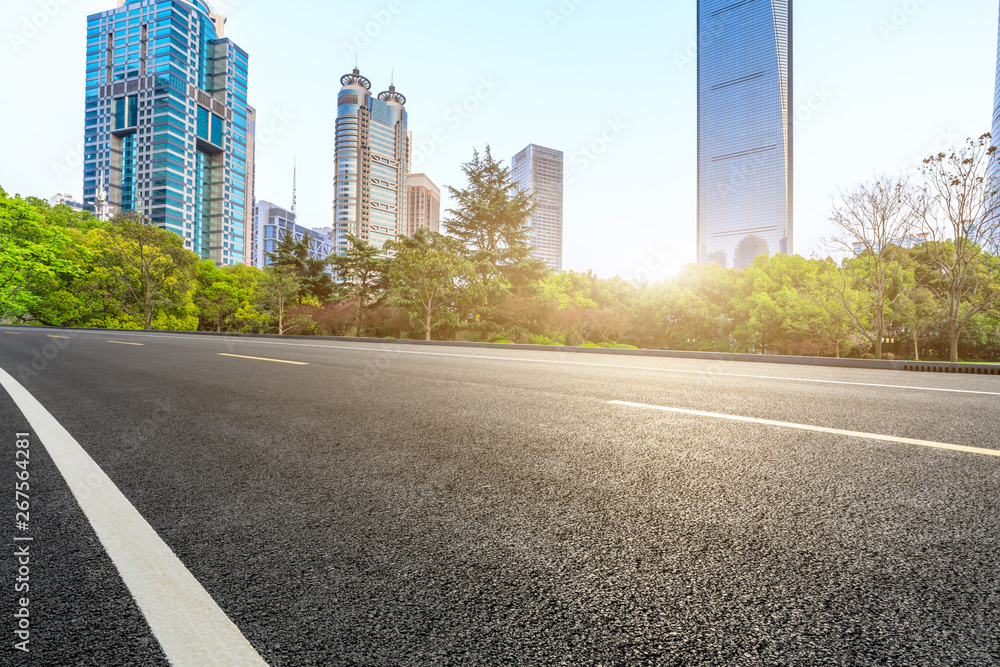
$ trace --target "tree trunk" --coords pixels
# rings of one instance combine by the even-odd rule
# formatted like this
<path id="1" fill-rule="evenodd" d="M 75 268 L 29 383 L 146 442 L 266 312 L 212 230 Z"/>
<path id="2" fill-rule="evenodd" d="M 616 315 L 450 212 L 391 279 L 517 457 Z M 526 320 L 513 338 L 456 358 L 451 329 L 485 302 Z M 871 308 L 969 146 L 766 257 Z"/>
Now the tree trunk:
<path id="1" fill-rule="evenodd" d="M 835 353 L 835 357 L 836 359 L 840 359 L 841 358 L 840 349 L 840 344 L 839 340 L 834 342 Z"/>
<path id="2" fill-rule="evenodd" d="M 918 335 L 915 331 L 913 340 L 914 346 L 914 353 L 915 361 L 920 361 L 919 352 L 919 339 Z"/>
<path id="3" fill-rule="evenodd" d="M 958 335 L 956 334 L 951 336 L 950 347 L 950 359 L 951 363 L 958 363 L 959 359 L 959 354 L 958 356 L 959 348 L 959 344 Z"/>
<path id="4" fill-rule="evenodd" d="M 873 344 L 873 354 L 876 359 L 882 359 L 882 340 L 881 336 L 877 336 Z"/>
<path id="5" fill-rule="evenodd" d="M 431 313 L 429 309 L 428 311 L 425 323 L 425 327 L 426 331 L 425 340 L 427 341 L 431 341 L 431 325 L 432 327 L 431 318 Z"/>

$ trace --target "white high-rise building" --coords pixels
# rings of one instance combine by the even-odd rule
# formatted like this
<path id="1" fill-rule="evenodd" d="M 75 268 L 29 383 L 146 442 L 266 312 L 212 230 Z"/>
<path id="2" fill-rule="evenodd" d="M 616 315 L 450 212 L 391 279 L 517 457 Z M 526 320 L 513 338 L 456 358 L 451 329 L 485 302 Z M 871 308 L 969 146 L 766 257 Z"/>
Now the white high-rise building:
<path id="1" fill-rule="evenodd" d="M 531 243 L 534 256 L 546 262 L 552 270 L 558 272 L 562 270 L 563 256 L 563 202 L 564 180 L 564 154 L 560 151 L 531 144 L 512 158 L 511 165 L 513 178 L 517 186 L 524 192 L 533 196 L 536 208 L 529 222 L 532 229 Z"/>

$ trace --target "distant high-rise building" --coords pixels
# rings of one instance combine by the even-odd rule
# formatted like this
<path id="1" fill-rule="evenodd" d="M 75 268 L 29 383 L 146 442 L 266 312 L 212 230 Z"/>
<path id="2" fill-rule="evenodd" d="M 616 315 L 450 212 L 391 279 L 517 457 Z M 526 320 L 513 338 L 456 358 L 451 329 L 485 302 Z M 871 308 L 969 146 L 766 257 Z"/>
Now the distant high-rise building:
<path id="1" fill-rule="evenodd" d="M 523 191 L 533 196 L 536 208 L 529 222 L 532 229 L 531 243 L 534 256 L 546 262 L 552 270 L 558 272 L 562 270 L 563 256 L 563 212 L 564 154 L 560 151 L 531 144 L 511 159 L 511 166 L 514 183 Z"/>
<path id="2" fill-rule="evenodd" d="M 301 241 L 308 232 L 310 239 L 310 255 L 317 259 L 325 260 L 334 253 L 333 240 L 321 230 L 308 229 L 297 224 L 296 213 L 262 200 L 257 202 L 253 229 L 254 245 L 254 254 L 251 264 L 263 269 L 270 263 L 266 254 L 273 252 L 280 241 L 288 234 L 292 234 L 295 241 Z"/>
<path id="3" fill-rule="evenodd" d="M 111 214 L 139 211 L 154 224 L 184 237 L 185 247 L 221 266 L 245 262 L 248 228 L 252 217 L 254 113 L 247 101 L 248 54 L 224 36 L 225 18 L 213 12 L 204 0 L 119 0 L 117 8 L 89 16 L 87 26 L 84 181 L 84 204 L 93 211 L 99 204 Z M 100 192 L 107 201 L 98 202 Z"/>
<path id="4" fill-rule="evenodd" d="M 997 61 L 994 104 L 992 120 L 991 132 L 994 145 L 1000 146 L 1000 23 L 998 23 L 998 38 Z"/>
<path id="5" fill-rule="evenodd" d="M 339 254 L 350 246 L 345 234 L 350 233 L 378 248 L 407 232 L 407 178 L 409 174 L 410 140 L 407 124 L 406 99 L 392 85 L 376 97 L 370 94 L 371 82 L 356 69 L 343 77 L 337 103 L 335 163 L 336 167 L 334 220 L 336 249 Z"/>
<path id="6" fill-rule="evenodd" d="M 84 205 L 76 201 L 75 200 L 72 195 L 66 194 L 55 194 L 49 201 L 50 206 L 55 207 L 61 205 L 65 205 L 77 211 L 81 211 L 85 210 Z"/>
<path id="7" fill-rule="evenodd" d="M 726 267 L 746 268 L 760 254 L 793 253 L 792 0 L 698 0 L 698 255 L 700 264 L 716 263 Z"/>
<path id="8" fill-rule="evenodd" d="M 441 191 L 426 174 L 410 174 L 408 178 L 409 197 L 408 202 L 408 219 L 406 235 L 412 237 L 418 228 L 424 228 L 436 233 L 440 231 L 440 217 Z"/>

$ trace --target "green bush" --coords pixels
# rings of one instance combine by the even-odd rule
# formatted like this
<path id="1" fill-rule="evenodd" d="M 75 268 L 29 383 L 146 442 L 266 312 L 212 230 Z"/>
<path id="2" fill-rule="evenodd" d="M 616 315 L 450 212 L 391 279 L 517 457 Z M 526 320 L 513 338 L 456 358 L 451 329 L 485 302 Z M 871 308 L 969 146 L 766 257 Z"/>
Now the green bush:
<path id="1" fill-rule="evenodd" d="M 515 345 L 516 343 L 510 340 L 502 338 L 498 338 L 500 339 L 495 339 L 490 341 L 491 343 L 496 344 L 502 344 Z"/>
<path id="2" fill-rule="evenodd" d="M 532 345 L 540 345 L 551 346 L 562 345 L 552 339 L 544 336 L 538 335 L 534 335 L 530 337 L 529 343 Z"/>
<path id="3" fill-rule="evenodd" d="M 882 360 L 888 360 L 893 361 L 897 358 L 896 357 L 893 353 L 886 353 L 882 355 Z"/>
<path id="4" fill-rule="evenodd" d="M 601 348 L 602 346 L 589 342 L 585 342 L 579 347 L 588 348 Z"/>
<path id="5" fill-rule="evenodd" d="M 862 359 L 867 360 L 874 360 L 875 356 L 871 353 L 867 353 L 862 356 Z"/>
<path id="6" fill-rule="evenodd" d="M 627 349 L 638 350 L 639 348 L 633 345 L 627 344 L 616 343 L 608 347 L 615 349 Z"/>

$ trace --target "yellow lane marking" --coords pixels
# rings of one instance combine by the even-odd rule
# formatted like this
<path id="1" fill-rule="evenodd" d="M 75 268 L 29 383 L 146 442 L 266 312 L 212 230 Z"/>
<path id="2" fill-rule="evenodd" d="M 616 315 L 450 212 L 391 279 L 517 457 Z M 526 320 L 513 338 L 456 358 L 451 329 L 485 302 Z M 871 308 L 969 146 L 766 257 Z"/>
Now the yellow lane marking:
<path id="1" fill-rule="evenodd" d="M 116 344 L 126 345 L 139 346 L 143 346 L 146 344 L 128 342 L 116 341 L 106 341 L 107 343 Z"/>
<path id="2" fill-rule="evenodd" d="M 899 437 L 815 426 L 731 415 L 619 401 L 609 401 L 609 404 L 638 408 L 648 410 L 662 411 L 718 419 L 766 425 L 830 434 L 939 449 L 995 457 L 1000 457 L 1000 450 L 988 449 Z"/>
<path id="3" fill-rule="evenodd" d="M 63 336 L 52 335 L 48 335 L 47 337 L 57 339 L 69 339 L 69 337 Z"/>
<path id="4" fill-rule="evenodd" d="M 257 357 L 240 355 L 220 353 L 219 356 L 232 357 L 236 358 L 256 360 L 296 365 L 309 365 L 308 363 L 291 361 Z"/>
<path id="5" fill-rule="evenodd" d="M 3 332 L 6 333 L 8 335 L 22 335 L 21 333 L 13 332 Z"/>

